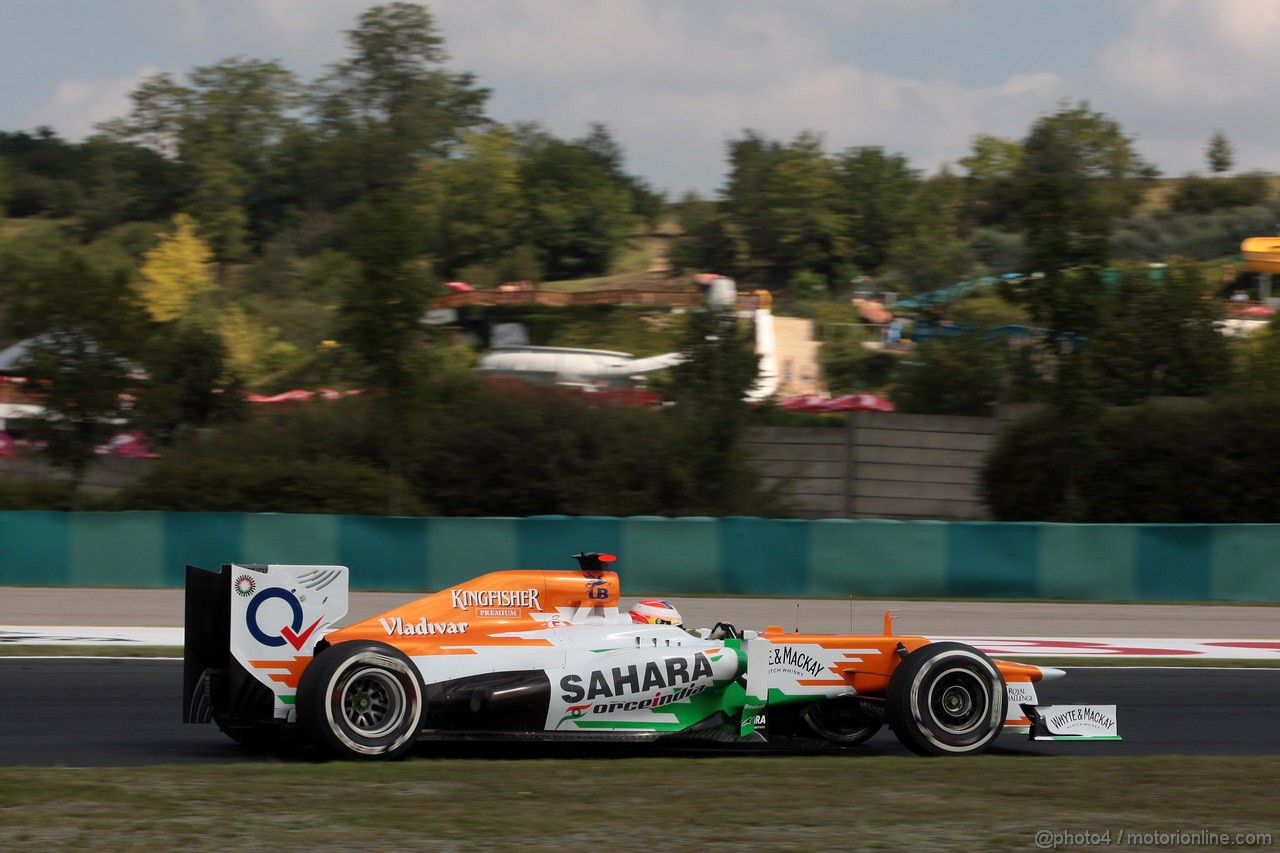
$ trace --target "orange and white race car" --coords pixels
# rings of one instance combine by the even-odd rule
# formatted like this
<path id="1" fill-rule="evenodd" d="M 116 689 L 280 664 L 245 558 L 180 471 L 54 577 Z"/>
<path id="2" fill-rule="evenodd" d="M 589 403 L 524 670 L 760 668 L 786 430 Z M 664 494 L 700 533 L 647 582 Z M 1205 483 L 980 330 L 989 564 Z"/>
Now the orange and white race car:
<path id="1" fill-rule="evenodd" d="M 214 723 L 245 745 L 268 745 L 303 740 L 342 758 L 395 759 L 426 739 L 640 740 L 746 742 L 801 740 L 848 746 L 863 742 L 887 723 L 906 748 L 925 755 L 968 754 L 985 750 L 1007 728 L 1044 740 L 1118 740 L 1114 705 L 1040 705 L 1035 685 L 1064 674 L 1055 668 L 995 660 L 969 645 L 894 634 L 888 613 L 880 635 L 789 634 L 776 626 L 746 632 L 724 623 L 691 632 L 679 624 L 637 623 L 619 608 L 619 581 L 611 554 L 580 553 L 576 570 L 518 570 L 489 573 L 345 627 L 333 627 L 347 614 L 348 569 L 340 566 L 223 565 L 218 573 L 187 566 L 184 721 Z"/>

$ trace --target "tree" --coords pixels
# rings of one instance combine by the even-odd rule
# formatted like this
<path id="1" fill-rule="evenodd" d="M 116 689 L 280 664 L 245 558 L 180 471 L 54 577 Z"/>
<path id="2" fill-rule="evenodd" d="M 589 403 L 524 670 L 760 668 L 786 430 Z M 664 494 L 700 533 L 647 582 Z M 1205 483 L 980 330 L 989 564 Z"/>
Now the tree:
<path id="1" fill-rule="evenodd" d="M 740 263 L 738 241 L 731 232 L 727 218 L 715 202 L 704 200 L 695 192 L 689 191 L 676 206 L 676 218 L 681 234 L 673 240 L 670 253 L 671 265 L 678 270 L 712 272 L 736 277 Z"/>
<path id="2" fill-rule="evenodd" d="M 124 276 L 98 274 L 70 245 L 51 243 L 36 247 L 7 247 L 0 255 L 0 304 L 6 304 L 5 318 L 8 334 L 31 337 L 19 367 L 38 392 L 43 410 L 35 425 L 35 434 L 46 441 L 46 453 L 55 464 L 69 468 L 75 495 L 91 462 L 96 458 L 95 449 L 120 428 L 115 421 L 124 415 L 123 395 L 130 387 L 129 366 L 121 354 L 132 343 L 136 346 L 138 325 Z"/>
<path id="3" fill-rule="evenodd" d="M 745 468 L 739 446 L 746 413 L 746 396 L 758 380 L 759 359 L 754 349 L 754 330 L 750 327 L 740 328 L 733 312 L 705 310 L 690 315 L 680 350 L 685 359 L 671 370 L 669 395 L 677 404 L 675 408 L 685 448 L 690 456 L 698 502 L 712 509 L 734 505 L 736 491 L 746 489 L 751 475 Z"/>
<path id="4" fill-rule="evenodd" d="M 742 138 L 729 142 L 730 176 L 724 191 L 724 210 L 744 241 L 750 262 L 772 283 L 783 284 L 799 271 L 806 269 L 830 277 L 838 266 L 850 262 L 849 227 L 840 209 L 843 191 L 835 164 L 824 155 L 820 136 L 803 132 L 787 145 L 767 140 L 750 130 Z"/>
<path id="5" fill-rule="evenodd" d="M 520 174 L 522 220 L 520 224 L 521 242 L 536 247 L 541 255 L 545 276 L 553 279 L 600 275 L 608 272 L 614 256 L 625 240 L 630 223 L 631 200 L 628 190 L 616 182 L 593 154 L 578 145 L 553 138 L 534 143 L 522 160 Z"/>
<path id="6" fill-rule="evenodd" d="M 441 274 L 452 277 L 462 268 L 478 264 L 492 265 L 513 253 L 521 241 L 521 164 L 513 135 L 504 128 L 464 135 L 458 154 L 453 158 L 427 160 L 419 165 L 412 186 L 419 203 L 431 251 Z"/>
<path id="7" fill-rule="evenodd" d="M 183 317 L 193 310 L 210 318 L 214 313 L 208 301 L 216 289 L 211 266 L 212 254 L 206 244 L 196 235 L 196 222 L 188 214 L 178 214 L 173 219 L 174 233 L 146 254 L 140 271 L 141 281 L 138 292 L 148 313 L 155 322 L 166 323 Z"/>
<path id="8" fill-rule="evenodd" d="M 129 388 L 127 364 L 115 353 L 105 348 L 83 328 L 57 327 L 35 340 L 20 365 L 27 378 L 41 388 L 39 397 L 43 410 L 36 420 L 35 435 L 46 442 L 45 453 L 55 465 L 67 467 L 71 473 L 73 494 L 78 491 L 90 463 L 95 459 L 97 446 L 105 443 L 119 428 L 115 422 L 124 414 L 123 396 Z"/>
<path id="9" fill-rule="evenodd" d="M 278 63 L 237 57 L 192 70 L 187 86 L 165 72 L 148 78 L 130 95 L 134 106 L 126 119 L 105 123 L 100 128 L 110 140 L 137 142 L 181 164 L 191 187 L 184 206 L 195 216 L 221 265 L 238 258 L 250 233 L 264 230 L 268 220 L 279 218 L 278 181 L 273 180 L 278 150 L 299 127 L 295 113 L 302 100 L 297 78 Z"/>
<path id="10" fill-rule="evenodd" d="M 850 149 L 839 157 L 836 166 L 840 197 L 838 206 L 847 225 L 847 240 L 854 246 L 851 258 L 858 268 L 872 275 L 888 262 L 894 243 L 917 229 L 919 214 L 914 199 L 922 184 L 918 172 L 910 168 L 908 160 L 901 154 L 887 154 L 882 148 L 870 146 Z"/>
<path id="11" fill-rule="evenodd" d="M 1219 174 L 1229 171 L 1235 164 L 1235 153 L 1233 147 L 1224 133 L 1220 130 L 1216 130 L 1206 145 L 1205 156 L 1211 172 L 1215 174 Z"/>
<path id="12" fill-rule="evenodd" d="M 1007 347 L 1003 341 L 990 339 L 978 332 L 970 332 L 922 344 L 911 359 L 900 364 L 894 374 L 893 400 L 901 412 L 977 416 L 989 416 L 992 407 L 1001 397 L 1000 368 L 1005 359 Z"/>
<path id="13" fill-rule="evenodd" d="M 590 123 L 588 135 L 577 141 L 578 145 L 594 157 L 616 182 L 626 188 L 631 196 L 631 208 L 638 215 L 642 217 L 651 228 L 655 227 L 666 201 L 663 194 L 655 191 L 644 181 L 627 173 L 624 166 L 625 158 L 624 151 L 603 123 Z"/>
<path id="14" fill-rule="evenodd" d="M 171 323 L 158 330 L 148 343 L 148 364 L 150 375 L 147 392 L 139 397 L 134 414 L 135 422 L 149 434 L 168 443 L 186 427 L 203 427 L 219 421 L 240 419 L 246 413 L 238 379 L 228 371 L 228 352 L 222 338 L 213 331 L 194 323 Z"/>
<path id="15" fill-rule="evenodd" d="M 1019 205 L 1016 179 L 1023 155 L 1023 147 L 1019 142 L 987 134 L 978 134 L 973 140 L 970 155 L 959 160 L 959 165 L 969 173 L 964 177 L 966 217 L 979 225 L 1016 225 L 1015 218 Z"/>
<path id="16" fill-rule="evenodd" d="M 4 216 L 3 215 L 11 189 L 7 166 L 4 158 L 0 157 L 0 216 Z"/>
<path id="17" fill-rule="evenodd" d="M 448 58 L 431 14 L 425 7 L 410 3 L 398 2 L 368 8 L 358 19 L 357 26 L 346 34 L 352 57 L 336 66 L 319 91 L 320 107 L 330 128 L 349 139 L 359 140 L 360 161 L 374 186 L 394 186 L 408 178 L 419 158 L 446 155 L 452 151 L 463 131 L 485 125 L 484 107 L 490 92 L 475 85 L 474 74 L 448 72 L 439 66 Z"/>
<path id="18" fill-rule="evenodd" d="M 363 363 L 370 384 L 381 407 L 380 418 L 385 425 L 389 465 L 391 514 L 399 513 L 405 440 L 410 412 L 423 372 L 418 353 L 424 334 L 420 321 L 431 287 L 421 268 L 413 264 L 420 254 L 420 227 L 407 200 L 384 192 L 372 195 L 350 212 L 351 253 L 361 266 L 360 277 L 348 285 L 339 308 L 340 341 L 351 347 Z"/>
<path id="19" fill-rule="evenodd" d="M 1158 172 L 1143 160 L 1117 122 L 1102 114 L 1091 111 L 1086 101 L 1072 107 L 1063 106 L 1058 112 L 1037 120 L 1023 144 L 1023 152 L 1016 178 L 1027 234 L 1030 266 L 1048 276 L 1069 267 L 1105 265 L 1108 257 L 1111 219 L 1128 214 L 1141 198 L 1144 183 Z"/>
<path id="20" fill-rule="evenodd" d="M 1201 266 L 1179 261 L 1161 270 L 1134 268 L 1124 270 L 1112 294 L 1107 297 L 1101 313 L 1102 319 L 1086 348 L 1103 401 L 1115 405 L 1131 405 L 1153 396 L 1206 396 L 1229 383 L 1230 355 L 1227 341 L 1214 325 L 1221 313 L 1208 288 Z"/>

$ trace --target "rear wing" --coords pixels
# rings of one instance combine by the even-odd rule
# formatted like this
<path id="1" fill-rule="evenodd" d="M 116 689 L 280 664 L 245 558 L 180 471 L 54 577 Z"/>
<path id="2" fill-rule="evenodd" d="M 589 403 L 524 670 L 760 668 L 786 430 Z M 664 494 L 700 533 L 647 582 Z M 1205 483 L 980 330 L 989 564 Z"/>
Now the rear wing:
<path id="1" fill-rule="evenodd" d="M 272 718 L 290 719 L 299 676 L 315 652 L 316 645 L 348 610 L 348 568 L 337 566 L 225 564 L 215 572 L 188 565 L 186 569 L 183 722 L 207 722 L 217 714 L 249 714 L 257 703 L 244 698 L 269 693 Z"/>

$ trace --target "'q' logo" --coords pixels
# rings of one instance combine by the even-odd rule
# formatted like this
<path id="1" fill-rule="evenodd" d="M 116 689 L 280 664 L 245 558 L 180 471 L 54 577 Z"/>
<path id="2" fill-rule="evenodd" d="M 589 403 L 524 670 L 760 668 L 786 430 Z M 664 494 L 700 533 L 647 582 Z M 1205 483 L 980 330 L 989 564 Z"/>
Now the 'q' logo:
<path id="1" fill-rule="evenodd" d="M 323 619 L 323 615 L 304 630 L 302 626 L 303 620 L 303 609 L 301 604 L 293 593 L 283 588 L 267 588 L 251 600 L 246 611 L 246 622 L 250 633 L 257 642 L 267 647 L 279 647 L 287 644 L 299 651 Z M 271 599 L 280 599 L 289 606 L 291 613 L 291 623 L 279 628 L 276 634 L 269 634 L 263 631 L 258 621 L 258 612 L 262 603 Z"/>

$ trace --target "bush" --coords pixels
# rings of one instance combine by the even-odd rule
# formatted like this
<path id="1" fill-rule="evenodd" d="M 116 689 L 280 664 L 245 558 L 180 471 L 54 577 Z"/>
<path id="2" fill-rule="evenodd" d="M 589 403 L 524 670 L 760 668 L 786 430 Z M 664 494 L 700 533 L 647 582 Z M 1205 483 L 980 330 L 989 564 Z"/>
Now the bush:
<path id="1" fill-rule="evenodd" d="M 1231 398 L 1212 405 L 1173 407 L 1148 405 L 1106 412 L 1098 422 L 1091 441 L 1075 444 L 1083 450 L 1069 455 L 1064 437 L 1067 427 L 1052 411 L 1030 416 L 1005 429 L 983 467 L 982 495 L 995 518 L 1002 521 L 1057 520 L 1097 523 L 1272 523 L 1280 521 L 1280 459 L 1274 451 L 1280 419 L 1280 395 Z M 1074 505 L 1067 506 L 1067 481 L 1073 483 Z"/>
<path id="2" fill-rule="evenodd" d="M 49 480 L 16 480 L 0 479 L 0 510 L 42 510 L 65 511 L 72 509 L 72 490 L 69 482 Z"/>
<path id="3" fill-rule="evenodd" d="M 152 473 L 117 496 L 117 506 L 124 510 L 317 513 L 386 515 L 390 504 L 389 483 L 385 470 L 341 459 L 304 460 L 293 458 L 251 461 L 221 458 L 177 457 L 163 460 Z M 401 502 L 402 515 L 424 515 L 424 506 L 411 496 Z"/>
<path id="4" fill-rule="evenodd" d="M 680 406 L 659 410 L 596 404 L 593 395 L 536 388 L 517 382 L 493 384 L 461 376 L 428 385 L 402 420 L 401 513 L 417 515 L 483 516 L 572 515 L 771 515 L 781 511 L 769 497 L 758 495 L 756 475 L 731 441 L 721 442 L 700 408 Z M 175 448 L 148 477 L 119 496 L 122 509 L 387 514 L 390 500 L 388 443 L 379 399 L 353 399 L 260 417 L 248 423 L 222 426 Z"/>
<path id="5" fill-rule="evenodd" d="M 993 274 L 999 274 L 1015 272 L 1031 272 L 1024 269 L 1027 249 L 1024 236 L 1020 234 L 1012 234 L 994 229 L 980 229 L 969 236 L 968 247 L 976 262 L 984 266 Z"/>

